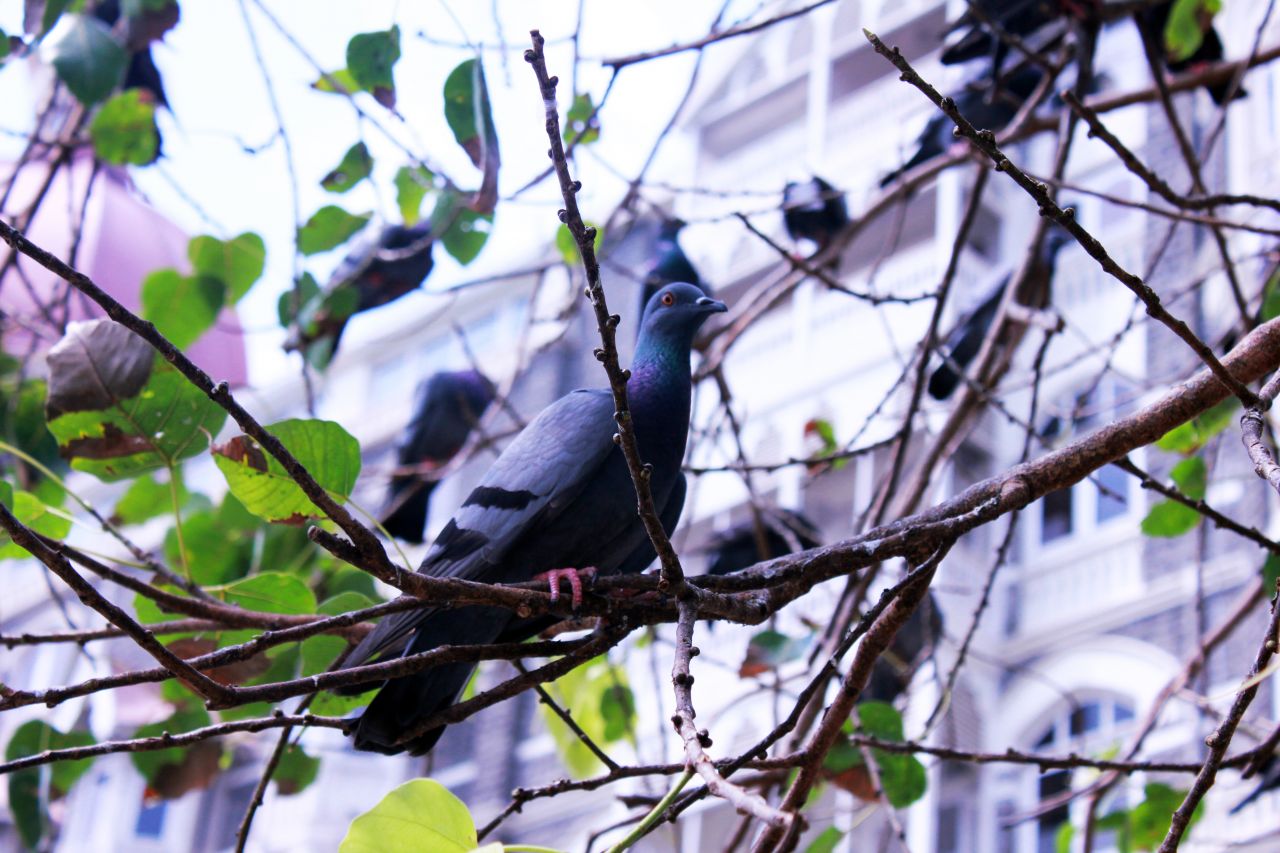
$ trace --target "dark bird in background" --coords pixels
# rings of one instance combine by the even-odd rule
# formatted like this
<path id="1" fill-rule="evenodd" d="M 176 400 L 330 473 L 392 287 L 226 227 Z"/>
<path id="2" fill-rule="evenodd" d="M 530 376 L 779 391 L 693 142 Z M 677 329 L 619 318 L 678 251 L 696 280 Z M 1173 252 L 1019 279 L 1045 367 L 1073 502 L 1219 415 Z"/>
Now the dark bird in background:
<path id="1" fill-rule="evenodd" d="M 832 240 L 850 221 L 844 195 L 823 178 L 816 175 L 804 182 L 789 182 L 784 186 L 782 203 L 784 223 L 788 234 L 793 241 L 807 240 L 814 243 L 818 252 L 824 250 Z"/>
<path id="2" fill-rule="evenodd" d="M 1195 52 L 1184 59 L 1171 59 L 1168 54 L 1169 47 L 1165 38 L 1166 27 L 1173 3 L 1166 2 L 1137 11 L 1135 19 L 1143 38 L 1148 40 L 1169 71 L 1178 73 L 1222 60 L 1224 56 L 1224 46 L 1212 22 L 1212 15 L 1202 11 L 1198 13 L 1198 22 L 1203 33 L 1203 40 Z M 1231 80 L 1225 80 L 1217 83 L 1207 84 L 1203 87 L 1209 94 L 1215 104 L 1222 105 L 1227 102 L 1231 87 Z M 1237 88 L 1231 99 L 1235 100 L 1247 96 L 1243 87 Z"/>
<path id="3" fill-rule="evenodd" d="M 1072 4 L 1064 0 L 971 0 L 973 6 L 1010 35 L 1025 37 L 1060 18 L 1068 5 L 1089 5 L 1091 0 L 1083 0 L 1078 4 Z M 998 75 L 1009 48 L 1005 41 L 994 35 L 985 22 L 968 7 L 948 28 L 949 32 L 964 31 L 958 38 L 945 46 L 940 57 L 941 64 L 951 65 L 986 57 L 992 58 L 992 76 Z"/>
<path id="4" fill-rule="evenodd" d="M 974 80 L 952 96 L 958 110 L 977 129 L 998 132 L 1009 124 L 1040 83 L 1043 75 L 1040 69 L 1030 65 L 1026 65 L 1010 73 L 997 92 L 991 92 L 991 80 Z M 914 168 L 948 151 L 958 141 L 954 135 L 955 124 L 945 113 L 937 112 L 930 117 L 918 138 L 918 148 L 915 154 L 902 166 L 886 175 L 880 182 L 880 187 L 885 187 Z"/>
<path id="5" fill-rule="evenodd" d="M 938 350 L 944 361 L 931 375 L 927 385 L 928 394 L 938 400 L 945 400 L 956 390 L 965 369 L 979 353 L 995 318 L 998 309 L 1013 275 L 1004 276 L 978 305 L 954 327 Z M 1029 273 L 1026 291 L 1031 297 L 1027 307 L 1042 308 L 1048 301 L 1049 286 L 1058 252 L 1073 239 L 1064 229 L 1054 226 L 1047 230 L 1041 244 L 1035 265 Z"/>
<path id="6" fill-rule="evenodd" d="M 747 520 L 718 535 L 709 548 L 709 561 L 706 574 L 724 575 L 739 571 L 760 562 L 792 553 L 794 549 L 777 527 L 785 528 L 793 536 L 803 551 L 821 545 L 819 531 L 811 521 L 799 513 L 788 510 L 767 511 L 767 517 L 761 519 L 764 530 L 764 553 L 762 553 L 754 519 Z"/>
<path id="7" fill-rule="evenodd" d="M 1230 810 L 1229 814 L 1236 814 L 1263 795 L 1280 787 L 1280 761 L 1273 755 L 1263 765 L 1259 777 L 1259 781 L 1256 787 L 1243 799 Z"/>
<path id="8" fill-rule="evenodd" d="M 428 221 L 413 226 L 391 225 L 383 227 L 376 238 L 360 244 L 339 264 L 321 295 L 314 311 L 309 312 L 304 308 L 294 333 L 285 346 L 286 350 L 303 350 L 315 363 L 327 364 L 336 352 L 345 326 L 352 315 L 385 305 L 404 296 L 421 285 L 433 268 L 432 251 L 433 242 Z"/>
<path id="9" fill-rule="evenodd" d="M 943 621 L 935 598 L 930 591 L 895 636 L 888 650 L 877 659 L 868 682 L 861 696 L 861 701 L 876 701 L 892 703 L 907 690 L 916 670 L 932 654 L 942 635 Z"/>
<path id="10" fill-rule="evenodd" d="M 394 537 L 417 544 L 422 543 L 431 494 L 439 482 L 422 476 L 443 466 L 460 451 L 494 396 L 494 386 L 484 375 L 475 370 L 435 373 L 420 389 L 415 415 L 406 428 L 397 451 L 398 468 L 418 467 L 419 474 L 398 473 L 391 478 L 383 526 Z"/>
<path id="11" fill-rule="evenodd" d="M 545 578 L 555 589 L 563 576 L 574 586 L 575 607 L 579 602 L 578 575 L 590 571 L 609 576 L 628 563 L 647 537 L 635 510 L 634 488 L 621 450 L 614 442 L 614 402 L 609 389 L 574 391 L 549 406 L 505 449 L 431 546 L 418 572 L 435 577 L 454 577 L 488 583 L 515 583 Z M 727 309 L 692 285 L 676 283 L 659 290 L 646 308 L 628 387 L 632 418 L 641 455 L 652 467 L 650 486 L 659 515 L 664 516 L 681 480 L 680 467 L 688 434 L 691 394 L 690 352 L 695 333 L 710 314 Z M 406 750 L 419 755 L 431 749 L 444 727 L 416 731 L 426 720 L 455 701 L 475 666 L 460 662 L 385 682 L 354 729 L 356 748 L 392 754 Z M 531 620 L 521 620 L 508 610 L 483 605 L 401 613 L 386 617 L 349 655 L 347 665 L 427 651 L 444 644 L 478 644 L 519 640 L 532 635 Z"/>
<path id="12" fill-rule="evenodd" d="M 641 314 L 655 293 L 668 284 L 679 282 L 689 283 L 699 287 L 709 296 L 715 295 L 704 283 L 679 243 L 679 234 L 687 223 L 677 218 L 664 218 L 653 241 L 649 262 L 644 278 L 639 309 Z"/>
<path id="13" fill-rule="evenodd" d="M 126 19 L 123 36 L 126 48 L 129 52 L 128 61 L 121 85 L 121 90 L 136 89 L 143 93 L 143 97 L 155 106 L 171 109 L 165 91 L 162 78 L 152 56 L 150 44 L 177 22 L 177 4 L 171 7 L 172 11 L 154 12 L 143 11 L 136 19 L 132 17 Z M 94 6 L 92 14 L 109 28 L 115 28 L 121 16 L 120 0 L 102 0 Z M 154 130 L 157 142 L 155 160 L 162 156 L 163 140 L 157 126 Z"/>

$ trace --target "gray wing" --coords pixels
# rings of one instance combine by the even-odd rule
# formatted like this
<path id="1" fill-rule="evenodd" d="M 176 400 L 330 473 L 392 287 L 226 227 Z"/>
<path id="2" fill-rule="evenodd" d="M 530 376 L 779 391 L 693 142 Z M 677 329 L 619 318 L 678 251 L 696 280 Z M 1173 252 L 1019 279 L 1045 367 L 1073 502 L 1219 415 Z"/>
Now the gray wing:
<path id="1" fill-rule="evenodd" d="M 574 391 L 549 406 L 506 448 L 433 543 L 418 571 L 426 575 L 484 581 L 516 540 L 534 526 L 554 518 L 573 501 L 599 469 L 614 446 L 612 437 L 615 430 L 613 397 L 609 391 L 596 389 Z M 378 653 L 390 650 L 429 615 L 428 609 L 395 614 L 384 619 L 350 654 L 345 666 L 354 666 Z"/>

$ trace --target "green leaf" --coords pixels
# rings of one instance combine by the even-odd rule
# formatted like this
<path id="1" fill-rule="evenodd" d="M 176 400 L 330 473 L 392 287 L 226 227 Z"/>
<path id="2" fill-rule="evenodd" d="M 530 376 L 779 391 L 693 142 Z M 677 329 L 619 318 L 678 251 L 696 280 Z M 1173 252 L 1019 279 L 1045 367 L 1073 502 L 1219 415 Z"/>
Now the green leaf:
<path id="1" fill-rule="evenodd" d="M 246 436 L 241 435 L 213 448 L 215 462 L 226 478 L 232 492 L 249 511 L 269 521 L 299 524 L 308 518 L 322 517 L 322 513 L 294 482 L 275 458 L 265 453 L 258 444 Z M 358 442 L 337 423 L 320 420 L 291 419 L 267 427 L 335 500 L 345 501 L 350 494 L 360 469 L 360 448 Z"/>
<path id="2" fill-rule="evenodd" d="M 290 796 L 301 792 L 315 780 L 319 771 L 320 759 L 307 755 L 297 744 L 290 744 L 282 753 L 274 778 L 278 792 L 283 796 Z"/>
<path id="3" fill-rule="evenodd" d="M 1187 792 L 1183 790 L 1176 790 L 1166 784 L 1158 783 L 1149 783 L 1144 788 L 1145 799 L 1131 810 L 1129 824 L 1131 832 L 1131 844 L 1138 849 L 1155 849 L 1160 845 L 1168 829 L 1171 815 L 1181 804 Z M 1203 816 L 1203 800 L 1193 812 L 1187 827 L 1189 829 Z"/>
<path id="4" fill-rule="evenodd" d="M 482 185 L 471 199 L 470 208 L 482 214 L 491 215 L 496 207 L 498 174 L 501 163 L 498 141 L 482 64 L 476 59 L 469 59 L 459 64 L 446 79 L 443 94 L 446 120 L 460 145 L 466 152 L 474 165 L 482 171 Z"/>
<path id="5" fill-rule="evenodd" d="M 1074 835 L 1074 827 L 1070 822 L 1066 822 L 1059 827 L 1055 835 L 1054 845 L 1055 853 L 1071 853 L 1071 846 Z"/>
<path id="6" fill-rule="evenodd" d="M 264 572 L 224 586 L 217 590 L 225 601 L 253 611 L 283 614 L 315 614 L 316 604 L 314 595 L 305 582 L 295 575 L 276 572 Z"/>
<path id="7" fill-rule="evenodd" d="M 446 192 L 441 194 L 432 215 L 432 232 L 439 235 L 445 248 L 461 265 L 466 266 L 476 258 L 485 245 L 492 227 L 493 215 L 479 213 L 466 206 L 464 197 L 455 192 Z"/>
<path id="8" fill-rule="evenodd" d="M 71 0 L 46 0 L 42 16 L 39 35 L 42 37 L 50 31 L 56 24 L 65 11 L 71 4 Z"/>
<path id="9" fill-rule="evenodd" d="M 51 47 L 51 61 L 59 77 L 77 99 L 86 106 L 90 106 L 106 98 L 120 83 L 128 60 L 128 53 L 113 37 L 109 28 L 95 17 L 83 14 L 68 15 L 68 24 Z"/>
<path id="10" fill-rule="evenodd" d="M 162 269 L 151 273 L 144 279 L 141 292 L 142 316 L 155 324 L 158 330 L 176 346 L 183 349 L 191 345 L 214 324 L 225 300 L 226 288 L 222 280 L 205 275 L 184 276 L 173 269 Z"/>
<path id="11" fill-rule="evenodd" d="M 739 669 L 739 676 L 744 678 L 751 677 L 775 670 L 783 664 L 801 657 L 810 645 L 811 637 L 793 638 L 774 630 L 770 629 L 756 633 L 749 642 L 744 660 Z"/>
<path id="12" fill-rule="evenodd" d="M 866 701 L 858 704 L 857 711 L 860 728 L 867 734 L 883 740 L 898 741 L 903 740 L 903 724 L 901 714 L 890 704 L 877 701 Z"/>
<path id="13" fill-rule="evenodd" d="M 135 479 L 123 496 L 117 502 L 111 517 L 114 523 L 124 525 L 139 524 L 153 518 L 170 513 L 173 507 L 172 490 L 169 482 L 162 482 L 150 475 L 145 475 Z M 191 498 L 179 475 L 177 483 L 179 508 Z"/>
<path id="14" fill-rule="evenodd" d="M 1280 579 L 1280 558 L 1273 554 L 1269 554 L 1265 560 L 1261 570 L 1263 578 L 1264 590 L 1271 598 L 1275 597 L 1277 579 Z"/>
<path id="15" fill-rule="evenodd" d="M 1171 469 L 1170 477 L 1183 493 L 1192 499 L 1199 500 L 1204 498 L 1207 485 L 1207 469 L 1204 460 L 1199 457 L 1190 457 L 1180 461 Z"/>
<path id="16" fill-rule="evenodd" d="M 585 145 L 591 144 L 599 139 L 600 131 L 600 120 L 590 93 L 582 93 L 575 97 L 566 115 L 563 131 L 563 140 L 567 144 Z"/>
<path id="17" fill-rule="evenodd" d="M 262 237 L 252 232 L 246 232 L 226 241 L 207 235 L 195 237 L 189 242 L 187 252 L 194 272 L 219 280 L 225 285 L 227 298 L 232 303 L 238 302 L 261 276 L 265 265 L 265 245 Z"/>
<path id="18" fill-rule="evenodd" d="M 318 297 L 321 291 L 315 279 L 310 273 L 304 272 L 299 278 L 295 288 L 282 293 L 277 302 L 278 318 L 281 326 L 287 328 L 292 325 L 297 314 L 294 309 L 296 301 L 300 310 L 305 310 L 310 302 Z M 298 291 L 295 297 L 294 289 Z"/>
<path id="19" fill-rule="evenodd" d="M 615 742 L 626 737 L 635 730 L 635 720 L 636 710 L 634 694 L 630 687 L 623 681 L 615 683 L 611 677 L 604 685 L 600 697 L 600 713 L 604 724 L 603 737 L 606 742 Z"/>
<path id="20" fill-rule="evenodd" d="M 574 265 L 579 262 L 580 256 L 576 240 L 565 224 L 561 224 L 557 230 L 555 241 L 557 249 L 560 253 L 566 264 Z M 597 227 L 593 243 L 594 250 L 598 253 L 603 239 L 602 229 L 587 221 L 583 223 L 588 227 Z"/>
<path id="21" fill-rule="evenodd" d="M 1260 310 L 1260 322 L 1267 322 L 1280 315 L 1280 265 L 1273 272 L 1264 287 L 1262 304 Z"/>
<path id="22" fill-rule="evenodd" d="M 360 86 L 356 81 L 350 70 L 343 68 L 322 76 L 310 85 L 318 92 L 346 95 L 352 95 L 360 90 Z"/>
<path id="23" fill-rule="evenodd" d="M 402 166 L 396 173 L 393 181 L 396 189 L 396 201 L 404 223 L 408 226 L 416 225 L 421 218 L 421 205 L 426 195 L 435 190 L 435 175 L 423 165 Z"/>
<path id="24" fill-rule="evenodd" d="M 1160 449 L 1185 455 L 1193 454 L 1203 447 L 1208 441 L 1221 432 L 1231 423 L 1235 409 L 1239 404 L 1237 398 L 1230 398 L 1220 403 L 1194 419 L 1171 430 L 1155 443 Z"/>
<path id="25" fill-rule="evenodd" d="M 1169 12 L 1163 35 L 1168 63 L 1180 62 L 1190 58 L 1200 49 L 1206 32 L 1201 23 L 1202 17 L 1211 18 L 1221 7 L 1221 0 L 1174 0 Z"/>
<path id="26" fill-rule="evenodd" d="M 1171 500 L 1165 500 L 1151 507 L 1141 524 L 1143 534 L 1150 537 L 1171 538 L 1183 535 L 1195 528 L 1202 516 L 1195 510 Z"/>
<path id="27" fill-rule="evenodd" d="M 442 785 L 431 779 L 414 779 L 399 786 L 386 795 L 377 805 L 354 820 L 339 847 L 339 853 L 471 853 L 477 846 L 477 835 L 473 820 L 466 806 Z"/>
<path id="28" fill-rule="evenodd" d="M 305 255 L 312 255 L 333 249 L 348 240 L 366 225 L 371 217 L 370 213 L 354 215 L 335 205 L 326 205 L 310 217 L 305 225 L 298 230 L 297 239 L 298 251 Z"/>
<path id="29" fill-rule="evenodd" d="M 395 109 L 395 89 L 393 68 L 400 56 L 400 32 L 397 25 L 388 30 L 354 35 L 348 42 L 346 53 L 347 67 L 353 80 L 363 89 L 371 93 L 378 102 L 389 109 Z"/>
<path id="30" fill-rule="evenodd" d="M 358 142 L 347 150 L 339 164 L 321 180 L 321 185 L 325 190 L 336 193 L 345 193 L 371 174 L 373 166 L 373 159 L 364 142 Z"/>
<path id="31" fill-rule="evenodd" d="M 569 709 L 576 724 L 598 745 L 607 745 L 629 737 L 634 728 L 635 700 L 624 668 L 611 663 L 602 655 L 563 675 L 550 685 L 550 692 L 562 708 Z M 549 707 L 542 706 L 543 717 L 555 741 L 561 757 L 572 774 L 580 778 L 599 772 L 602 766 L 598 759 Z"/>
<path id="32" fill-rule="evenodd" d="M 833 826 L 829 826 L 805 848 L 805 853 L 832 853 L 843 838 L 845 833 Z"/>
<path id="33" fill-rule="evenodd" d="M 9 37 L 1 27 L 0 30 L 0 61 L 4 60 L 9 55 L 10 51 Z"/>
<path id="34" fill-rule="evenodd" d="M 24 491 L 17 491 L 8 502 L 15 517 L 23 524 L 35 532 L 53 539 L 63 539 L 69 534 L 71 526 L 70 519 L 61 514 L 51 512 L 49 507 L 34 494 Z M 24 559 L 31 556 L 25 549 L 13 542 L 5 531 L 0 532 L 0 560 L 9 559 Z"/>
<path id="35" fill-rule="evenodd" d="M 249 571 L 253 553 L 253 537 L 251 533 L 230 529 L 223 522 L 219 513 L 212 509 L 190 514 L 183 520 L 181 544 L 185 546 L 186 564 L 194 581 L 202 585 L 227 583 L 243 576 Z M 183 564 L 177 527 L 168 529 L 164 541 L 164 551 L 167 562 L 175 567 Z"/>
<path id="36" fill-rule="evenodd" d="M 101 107 L 91 123 L 89 131 L 96 156 L 101 160 L 114 165 L 148 165 L 156 160 L 159 140 L 155 119 L 155 105 L 148 99 L 142 98 L 140 89 L 129 89 L 114 96 Z"/>
<path id="37" fill-rule="evenodd" d="M 23 843 L 29 848 L 36 849 L 49 832 L 50 824 L 47 808 L 49 802 L 63 797 L 92 764 L 93 758 L 71 761 L 60 761 L 46 767 L 33 767 L 11 773 L 8 778 L 8 807 Z M 50 750 L 92 745 L 96 740 L 87 732 L 62 733 L 41 720 L 32 720 L 23 724 L 13 733 L 6 748 L 5 759 L 10 761 Z"/>
<path id="38" fill-rule="evenodd" d="M 914 755 L 893 753 L 874 748 L 872 752 L 879 770 L 881 785 L 887 799 L 894 808 L 904 808 L 920 799 L 927 790 L 927 774 L 923 765 Z M 882 740 L 903 741 L 903 724 L 901 715 L 893 706 L 882 702 L 868 701 L 856 706 L 860 727 L 864 732 Z"/>

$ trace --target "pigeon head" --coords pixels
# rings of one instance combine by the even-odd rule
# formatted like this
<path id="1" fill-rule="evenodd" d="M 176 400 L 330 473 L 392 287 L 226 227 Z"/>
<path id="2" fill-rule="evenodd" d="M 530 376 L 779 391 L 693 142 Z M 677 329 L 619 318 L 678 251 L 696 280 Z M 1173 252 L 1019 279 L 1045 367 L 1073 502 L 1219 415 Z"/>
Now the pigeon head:
<path id="1" fill-rule="evenodd" d="M 677 282 L 663 287 L 652 296 L 645 308 L 641 324 L 641 339 L 655 342 L 690 345 L 694 335 L 709 315 L 726 311 L 727 307 L 723 302 L 710 298 L 699 288 L 691 284 Z"/>

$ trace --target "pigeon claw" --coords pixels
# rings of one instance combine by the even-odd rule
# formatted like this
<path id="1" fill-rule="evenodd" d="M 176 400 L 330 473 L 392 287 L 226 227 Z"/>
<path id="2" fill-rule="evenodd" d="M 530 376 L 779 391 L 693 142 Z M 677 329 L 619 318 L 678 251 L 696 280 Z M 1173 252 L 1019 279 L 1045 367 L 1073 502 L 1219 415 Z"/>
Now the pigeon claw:
<path id="1" fill-rule="evenodd" d="M 560 580 L 564 579 L 568 581 L 571 591 L 572 606 L 575 611 L 580 608 L 582 601 L 582 579 L 594 577 L 596 570 L 593 566 L 582 568 L 572 568 L 552 569 L 535 576 L 534 580 L 548 582 L 550 598 L 553 603 L 558 601 L 560 596 Z"/>

